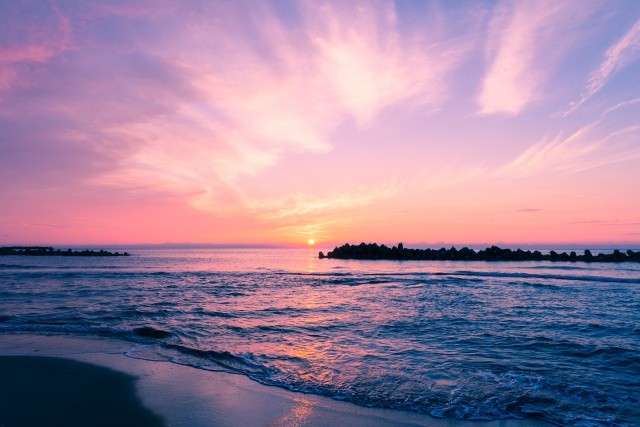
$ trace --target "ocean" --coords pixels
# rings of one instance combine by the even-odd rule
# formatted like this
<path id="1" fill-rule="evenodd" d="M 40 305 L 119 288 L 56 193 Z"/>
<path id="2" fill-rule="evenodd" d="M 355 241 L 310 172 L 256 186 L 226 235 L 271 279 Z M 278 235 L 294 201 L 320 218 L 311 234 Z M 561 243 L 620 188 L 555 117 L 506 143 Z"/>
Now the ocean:
<path id="1" fill-rule="evenodd" d="M 129 249 L 131 257 L 64 257 L 4 256 L 0 258 L 0 333 L 114 337 L 132 342 L 127 357 L 174 362 L 202 369 L 241 373 L 261 383 L 300 392 L 318 394 L 364 406 L 390 408 L 429 414 L 435 417 L 474 420 L 535 418 L 566 426 L 640 426 L 640 264 L 607 264 L 520 262 L 354 261 L 318 258 L 318 249 Z"/>

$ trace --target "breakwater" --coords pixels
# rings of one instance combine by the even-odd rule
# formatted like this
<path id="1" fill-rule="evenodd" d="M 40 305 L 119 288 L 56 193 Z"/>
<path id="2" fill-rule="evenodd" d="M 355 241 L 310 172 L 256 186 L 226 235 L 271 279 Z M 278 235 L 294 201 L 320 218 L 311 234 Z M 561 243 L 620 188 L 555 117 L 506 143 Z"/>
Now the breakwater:
<path id="1" fill-rule="evenodd" d="M 99 251 L 86 249 L 81 251 L 79 250 L 66 249 L 68 250 L 54 249 L 53 247 L 33 246 L 13 246 L 9 247 L 0 247 L 0 255 L 16 255 L 39 256 L 94 256 L 92 257 L 101 256 L 129 256 L 129 253 L 125 252 L 122 253 L 118 252 L 113 252 L 102 250 Z"/>
<path id="2" fill-rule="evenodd" d="M 335 248 L 326 254 L 319 252 L 319 258 L 374 260 L 419 260 L 442 261 L 551 261 L 574 262 L 640 262 L 640 251 L 627 250 L 623 251 L 617 249 L 610 253 L 604 253 L 592 254 L 590 250 L 585 250 L 581 255 L 573 251 L 568 253 L 552 251 L 544 254 L 537 250 L 505 249 L 494 246 L 478 251 L 465 247 L 459 250 L 454 247 L 435 249 L 415 249 L 405 248 L 402 243 L 395 246 L 389 247 L 383 244 L 372 243 L 366 244 L 364 242 L 357 245 L 346 244 Z"/>

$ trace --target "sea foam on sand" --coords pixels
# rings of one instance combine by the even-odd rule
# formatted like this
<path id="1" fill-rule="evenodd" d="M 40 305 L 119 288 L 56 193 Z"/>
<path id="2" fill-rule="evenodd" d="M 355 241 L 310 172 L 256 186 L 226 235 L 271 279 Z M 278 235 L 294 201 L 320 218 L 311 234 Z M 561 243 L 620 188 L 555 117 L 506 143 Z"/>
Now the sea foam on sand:
<path id="1" fill-rule="evenodd" d="M 433 418 L 427 415 L 372 408 L 366 408 L 320 396 L 290 392 L 276 387 L 264 386 L 242 375 L 208 371 L 163 361 L 144 360 L 130 357 L 126 355 L 136 344 L 120 341 L 95 338 L 77 338 L 58 336 L 21 335 L 2 335 L 0 339 L 0 355 L 23 357 L 0 358 L 0 370 L 11 367 L 8 363 L 16 364 L 24 371 L 16 371 L 21 377 L 17 380 L 23 393 L 33 391 L 29 398 L 35 403 L 28 409 L 33 413 L 17 425 L 54 425 L 29 422 L 37 415 L 35 419 L 63 420 L 59 425 L 84 425 L 79 416 L 98 416 L 109 405 L 117 405 L 124 418 L 116 425 L 158 425 L 158 420 L 169 426 L 433 426 L 533 427 L 549 425 L 538 421 L 510 420 L 475 422 Z M 99 389 L 80 393 L 78 381 L 62 381 L 49 372 L 49 368 L 70 379 L 91 377 Z M 56 402 L 44 402 L 37 400 L 44 386 L 55 390 Z M 16 403 L 24 404 L 25 395 L 8 391 L 6 395 Z M 69 399 L 81 406 L 81 411 L 70 410 Z M 28 366 L 35 367 L 39 371 L 26 374 L 24 370 Z M 0 425 L 7 425 L 0 406 Z M 13 402 L 4 400 L 7 409 Z M 114 392 L 125 396 L 113 396 Z M 49 357 L 64 359 L 57 361 Z"/>

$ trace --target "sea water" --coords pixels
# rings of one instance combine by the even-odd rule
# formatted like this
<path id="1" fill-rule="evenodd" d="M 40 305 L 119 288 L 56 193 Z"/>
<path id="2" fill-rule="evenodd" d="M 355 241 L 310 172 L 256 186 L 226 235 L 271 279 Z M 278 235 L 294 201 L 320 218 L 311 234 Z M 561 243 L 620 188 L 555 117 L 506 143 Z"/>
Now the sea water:
<path id="1" fill-rule="evenodd" d="M 427 413 L 437 417 L 477 420 L 536 418 L 567 426 L 640 425 L 640 264 L 597 264 L 550 262 L 468 262 L 319 260 L 316 250 L 252 249 L 129 250 L 131 257 L 59 257 L 5 256 L 0 258 L 0 334 L 27 333 L 115 337 L 133 342 L 127 356 L 169 361 L 205 369 L 241 373 L 261 383 L 307 393 L 315 393 L 361 405 Z"/>

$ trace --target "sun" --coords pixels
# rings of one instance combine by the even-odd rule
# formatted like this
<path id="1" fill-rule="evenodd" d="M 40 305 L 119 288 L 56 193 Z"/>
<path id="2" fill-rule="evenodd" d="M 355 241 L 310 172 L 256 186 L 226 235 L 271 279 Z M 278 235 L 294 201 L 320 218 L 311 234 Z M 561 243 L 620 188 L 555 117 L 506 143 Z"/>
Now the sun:
<path id="1" fill-rule="evenodd" d="M 307 243 L 311 246 L 313 246 L 315 244 L 315 240 L 311 238 L 309 238 Z"/>

